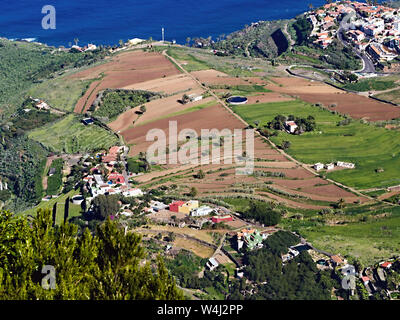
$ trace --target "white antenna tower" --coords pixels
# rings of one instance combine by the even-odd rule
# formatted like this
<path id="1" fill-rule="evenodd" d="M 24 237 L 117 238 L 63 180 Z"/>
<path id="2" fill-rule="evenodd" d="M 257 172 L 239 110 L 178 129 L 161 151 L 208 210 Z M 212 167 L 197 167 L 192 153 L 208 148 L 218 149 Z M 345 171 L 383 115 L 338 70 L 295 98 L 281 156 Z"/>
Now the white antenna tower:
<path id="1" fill-rule="evenodd" d="M 164 42 L 164 28 L 162 28 L 162 42 Z"/>

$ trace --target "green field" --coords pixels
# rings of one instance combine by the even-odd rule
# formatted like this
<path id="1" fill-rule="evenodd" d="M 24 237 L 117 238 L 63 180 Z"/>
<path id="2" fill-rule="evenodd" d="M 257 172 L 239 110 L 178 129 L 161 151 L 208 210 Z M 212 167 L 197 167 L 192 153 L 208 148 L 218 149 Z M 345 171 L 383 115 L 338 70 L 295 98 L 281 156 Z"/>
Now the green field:
<path id="1" fill-rule="evenodd" d="M 356 169 L 335 171 L 327 174 L 328 177 L 349 186 L 363 189 L 367 188 L 392 186 L 400 184 L 399 168 L 400 164 L 400 132 L 385 129 L 361 123 L 353 120 L 349 125 L 337 126 L 338 121 L 345 119 L 326 110 L 312 106 L 301 101 L 293 101 L 252 105 L 238 106 L 233 107 L 234 111 L 250 124 L 254 124 L 254 121 L 259 121 L 261 126 L 265 125 L 277 115 L 281 114 L 286 116 L 291 115 L 298 117 L 314 116 L 317 124 L 316 130 L 299 136 L 280 131 L 278 135 L 270 139 L 279 146 L 284 140 L 291 141 L 291 147 L 286 151 L 301 162 L 311 164 L 318 162 L 325 163 L 339 161 L 348 161 L 356 164 Z M 384 168 L 383 172 L 376 173 L 377 168 Z"/>
<path id="2" fill-rule="evenodd" d="M 185 114 L 201 110 L 209 107 L 214 106 L 218 103 L 214 100 L 203 104 L 198 105 L 179 111 L 163 116 L 146 121 L 139 124 L 137 125 L 140 126 L 159 120 L 167 118 L 174 117 Z"/>
<path id="3" fill-rule="evenodd" d="M 28 95 L 32 96 L 32 97 L 45 100 L 52 107 L 56 109 L 69 112 L 73 111 L 77 102 L 84 94 L 90 85 L 93 80 L 86 80 L 72 79 L 64 76 L 60 78 L 48 80 L 32 87 L 28 92 Z"/>
<path id="4" fill-rule="evenodd" d="M 397 85 L 395 81 L 395 79 L 386 79 L 377 78 L 373 79 L 370 79 L 362 80 L 356 83 L 348 84 L 344 86 L 342 86 L 346 89 L 363 92 L 368 91 L 381 91 L 395 88 Z"/>
<path id="5" fill-rule="evenodd" d="M 392 102 L 396 104 L 400 104 L 400 89 L 396 89 L 394 90 L 382 93 L 375 95 L 375 97 Z"/>
<path id="6" fill-rule="evenodd" d="M 317 248 L 333 253 L 338 253 L 359 259 L 364 263 L 369 265 L 392 256 L 399 256 L 400 240 L 400 207 L 394 207 L 390 209 L 393 213 L 390 217 L 377 219 L 364 222 L 350 223 L 346 225 L 328 226 L 321 225 L 300 229 L 301 234 L 305 237 Z"/>
<path id="7" fill-rule="evenodd" d="M 116 136 L 110 132 L 100 127 L 95 124 L 86 126 L 81 123 L 79 117 L 71 114 L 58 121 L 42 127 L 29 133 L 28 137 L 41 143 L 52 151 L 57 152 L 73 153 L 86 152 L 98 149 L 107 149 L 111 146 L 116 144 L 118 140 Z"/>
<path id="8" fill-rule="evenodd" d="M 183 49 L 173 48 L 172 50 L 171 48 L 167 50 L 167 54 L 173 58 L 179 61 L 184 69 L 189 72 L 203 70 L 209 69 L 210 68 L 207 63 L 198 59 L 194 56 Z"/>
<path id="9" fill-rule="evenodd" d="M 72 190 L 68 194 L 62 195 L 57 198 L 52 199 L 49 201 L 44 201 L 40 202 L 40 204 L 35 207 L 20 213 L 20 215 L 27 215 L 36 216 L 36 211 L 39 209 L 47 209 L 52 210 L 55 203 L 57 203 L 57 207 L 56 224 L 62 224 L 64 217 L 64 208 L 65 202 L 68 197 L 72 198 L 75 195 L 79 194 L 79 191 Z M 69 214 L 68 219 L 81 215 L 82 210 L 81 206 L 75 205 L 70 202 L 69 209 Z"/>

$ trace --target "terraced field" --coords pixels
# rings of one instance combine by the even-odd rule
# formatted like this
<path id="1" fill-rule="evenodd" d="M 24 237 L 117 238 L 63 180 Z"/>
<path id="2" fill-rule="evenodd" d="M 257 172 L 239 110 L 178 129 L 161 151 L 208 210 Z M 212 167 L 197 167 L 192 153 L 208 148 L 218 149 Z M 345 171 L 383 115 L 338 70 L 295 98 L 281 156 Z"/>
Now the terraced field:
<path id="1" fill-rule="evenodd" d="M 58 121 L 28 133 L 30 138 L 41 143 L 52 151 L 59 152 L 70 153 L 70 154 L 89 151 L 97 149 L 106 149 L 115 144 L 118 140 L 116 136 L 110 132 L 94 124 L 95 125 L 86 126 L 81 123 L 79 117 L 71 114 Z"/>

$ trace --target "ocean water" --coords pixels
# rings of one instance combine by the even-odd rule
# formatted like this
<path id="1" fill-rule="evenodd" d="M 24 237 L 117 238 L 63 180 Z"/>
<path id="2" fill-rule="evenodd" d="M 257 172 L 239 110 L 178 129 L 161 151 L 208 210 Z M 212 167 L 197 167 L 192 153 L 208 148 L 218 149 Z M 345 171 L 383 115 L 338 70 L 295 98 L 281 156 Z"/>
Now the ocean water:
<path id="1" fill-rule="evenodd" d="M 234 31 L 241 29 L 244 25 L 261 20 L 271 20 L 291 18 L 309 9 L 310 2 L 315 6 L 324 4 L 325 0 L 213 0 L 117 0 L 20 0 L 16 1 L 0 0 L 0 36 L 8 38 L 35 39 L 40 42 L 56 46 L 62 45 L 67 46 L 73 42 L 74 38 L 78 38 L 81 45 L 89 43 L 115 45 L 121 39 L 125 41 L 132 38 L 161 39 L 161 28 L 165 27 L 165 40 L 175 40 L 179 43 L 184 44 L 187 38 L 212 36 L 215 40 L 221 33 L 226 35 Z M 56 10 L 56 30 L 42 30 L 42 7 L 46 5 L 53 5 Z"/>

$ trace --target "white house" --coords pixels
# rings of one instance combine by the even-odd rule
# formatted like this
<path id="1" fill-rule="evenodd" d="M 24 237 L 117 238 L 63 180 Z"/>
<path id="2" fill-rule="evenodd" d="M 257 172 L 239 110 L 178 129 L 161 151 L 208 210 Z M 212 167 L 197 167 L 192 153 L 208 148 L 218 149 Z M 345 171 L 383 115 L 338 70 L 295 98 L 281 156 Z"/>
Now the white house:
<path id="1" fill-rule="evenodd" d="M 48 110 L 50 109 L 49 105 L 45 102 L 43 101 L 41 101 L 35 105 L 37 109 L 42 110 Z"/>
<path id="2" fill-rule="evenodd" d="M 150 204 L 152 210 L 154 210 L 156 212 L 167 209 L 168 207 L 169 206 L 163 203 L 158 201 L 154 201 L 152 200 Z"/>
<path id="3" fill-rule="evenodd" d="M 355 164 L 354 163 L 350 163 L 338 161 L 336 164 L 337 166 L 346 168 L 353 169 L 355 168 Z"/>
<path id="4" fill-rule="evenodd" d="M 213 213 L 214 209 L 213 209 L 208 206 L 202 206 L 196 209 L 191 210 L 190 216 L 200 216 L 211 215 L 209 214 Z"/>
<path id="5" fill-rule="evenodd" d="M 219 265 L 218 261 L 214 258 L 210 258 L 207 262 L 206 265 L 210 271 L 212 271 L 219 266 Z"/>
<path id="6" fill-rule="evenodd" d="M 143 196 L 143 193 L 141 189 L 137 188 L 133 188 L 128 190 L 124 192 L 123 191 L 123 196 L 128 197 L 136 197 Z"/>
<path id="7" fill-rule="evenodd" d="M 203 99 L 203 97 L 204 96 L 195 94 L 191 94 L 188 96 L 191 102 L 194 102 L 199 101 Z"/>
<path id="8" fill-rule="evenodd" d="M 327 170 L 333 170 L 334 168 L 334 164 L 332 163 L 328 163 L 330 164 L 326 164 L 325 167 Z"/>
<path id="9" fill-rule="evenodd" d="M 295 131 L 298 127 L 294 121 L 286 121 L 285 124 L 285 126 L 290 133 L 294 133 Z"/>
<path id="10" fill-rule="evenodd" d="M 325 166 L 321 163 L 317 163 L 315 164 L 314 164 L 313 168 L 317 171 L 319 171 L 323 169 L 324 167 Z"/>

